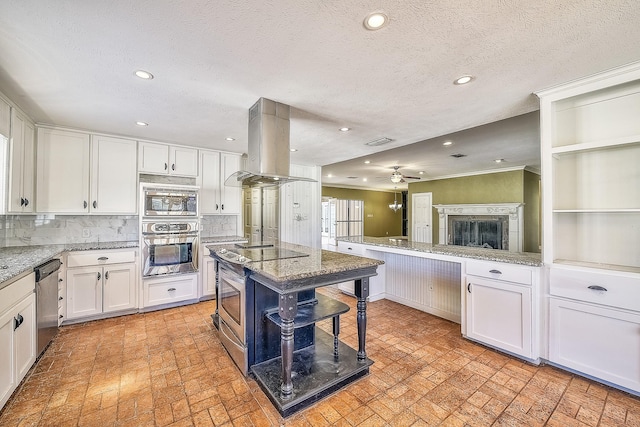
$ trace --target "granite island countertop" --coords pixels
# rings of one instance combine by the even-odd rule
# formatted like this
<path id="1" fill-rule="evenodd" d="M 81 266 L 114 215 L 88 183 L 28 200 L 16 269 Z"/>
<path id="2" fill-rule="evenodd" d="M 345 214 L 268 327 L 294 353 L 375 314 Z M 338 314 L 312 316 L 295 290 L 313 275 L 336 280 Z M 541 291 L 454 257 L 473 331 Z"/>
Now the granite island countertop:
<path id="1" fill-rule="evenodd" d="M 32 271 L 37 266 L 68 251 L 103 250 L 110 249 L 137 248 L 140 242 L 136 241 L 103 242 L 85 243 L 74 243 L 34 246 L 20 246 L 0 248 L 0 289 L 11 283 L 11 279 L 15 279 Z"/>
<path id="2" fill-rule="evenodd" d="M 371 237 L 361 237 L 357 238 L 339 239 L 343 241 L 359 244 L 400 249 L 419 252 L 481 260 L 515 264 L 538 267 L 543 265 L 540 253 L 517 252 L 513 252 L 483 248 L 460 246 L 423 243 L 410 241 L 405 238 Z"/>
<path id="3" fill-rule="evenodd" d="M 249 240 L 245 237 L 239 236 L 211 236 L 207 237 L 200 237 L 200 244 L 222 244 L 232 242 L 246 242 Z"/>
<path id="4" fill-rule="evenodd" d="M 267 261 L 246 262 L 244 268 L 251 271 L 251 277 L 279 293 L 283 293 L 306 290 L 328 285 L 331 280 L 342 275 L 346 275 L 344 281 L 376 275 L 375 271 L 378 265 L 384 264 L 384 261 L 298 245 L 282 243 L 279 247 L 303 253 L 308 256 Z M 224 248 L 231 251 L 236 248 L 231 245 L 227 246 L 207 246 L 214 257 L 215 252 Z"/>

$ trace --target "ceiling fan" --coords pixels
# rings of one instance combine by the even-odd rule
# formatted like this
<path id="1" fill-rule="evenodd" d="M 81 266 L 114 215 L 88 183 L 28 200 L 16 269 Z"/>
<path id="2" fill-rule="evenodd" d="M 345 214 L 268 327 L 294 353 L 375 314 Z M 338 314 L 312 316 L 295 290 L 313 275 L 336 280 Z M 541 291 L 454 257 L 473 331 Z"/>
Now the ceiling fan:
<path id="1" fill-rule="evenodd" d="M 413 179 L 418 180 L 422 179 L 420 177 L 416 177 L 408 176 L 404 175 L 398 171 L 399 167 L 399 166 L 393 166 L 394 172 L 392 173 L 390 178 L 393 183 L 404 183 L 406 178 L 407 179 Z"/>

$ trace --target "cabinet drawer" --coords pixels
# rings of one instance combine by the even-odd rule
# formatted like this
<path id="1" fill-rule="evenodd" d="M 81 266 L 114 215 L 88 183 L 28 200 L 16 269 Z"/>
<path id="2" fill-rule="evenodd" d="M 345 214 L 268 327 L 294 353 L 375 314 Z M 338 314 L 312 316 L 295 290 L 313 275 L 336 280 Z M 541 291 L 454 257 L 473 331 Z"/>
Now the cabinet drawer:
<path id="1" fill-rule="evenodd" d="M 344 242 L 340 241 L 338 244 L 338 251 L 342 253 L 350 254 L 359 256 L 363 256 L 366 250 L 365 246 L 348 242 Z"/>
<path id="2" fill-rule="evenodd" d="M 551 267 L 550 272 L 550 295 L 557 296 L 631 310 L 640 311 L 640 276 L 630 273 L 603 273 L 595 271 L 588 271 Z"/>
<path id="3" fill-rule="evenodd" d="M 148 307 L 158 305 L 184 301 L 197 298 L 197 275 L 179 277 L 155 280 L 148 280 L 144 282 L 144 307 Z"/>
<path id="4" fill-rule="evenodd" d="M 135 250 L 131 249 L 132 250 L 112 251 L 92 251 L 70 252 L 67 257 L 67 267 L 69 268 L 96 265 L 103 265 L 121 263 L 130 263 L 135 262 Z"/>
<path id="5" fill-rule="evenodd" d="M 486 262 L 470 261 L 466 261 L 466 274 L 493 279 L 508 281 L 522 284 L 531 285 L 533 276 L 531 268 L 501 263 Z"/>
<path id="6" fill-rule="evenodd" d="M 31 273 L 26 276 L 17 280 L 9 285 L 0 290 L 0 315 L 9 308 L 16 304 L 29 294 L 34 292 L 35 288 L 35 273 Z"/>

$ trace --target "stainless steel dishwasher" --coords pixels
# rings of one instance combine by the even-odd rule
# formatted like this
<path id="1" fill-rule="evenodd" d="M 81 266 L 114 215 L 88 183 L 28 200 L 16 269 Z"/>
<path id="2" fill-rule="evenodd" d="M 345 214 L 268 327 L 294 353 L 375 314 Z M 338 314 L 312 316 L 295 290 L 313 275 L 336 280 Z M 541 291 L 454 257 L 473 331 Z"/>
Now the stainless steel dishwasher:
<path id="1" fill-rule="evenodd" d="M 36 307 L 37 329 L 37 356 L 40 356 L 50 342 L 57 333 L 58 329 L 58 271 L 62 262 L 58 259 L 53 259 L 45 263 L 35 267 L 36 287 Z"/>

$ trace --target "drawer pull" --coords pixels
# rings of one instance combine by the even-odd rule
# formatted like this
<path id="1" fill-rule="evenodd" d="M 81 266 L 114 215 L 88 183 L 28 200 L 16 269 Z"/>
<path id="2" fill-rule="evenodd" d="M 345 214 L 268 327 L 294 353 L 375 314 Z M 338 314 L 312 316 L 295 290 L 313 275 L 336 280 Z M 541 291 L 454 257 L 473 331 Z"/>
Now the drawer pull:
<path id="1" fill-rule="evenodd" d="M 502 274 L 502 272 L 498 270 L 494 269 L 493 269 L 489 271 L 490 273 L 497 274 Z"/>
<path id="2" fill-rule="evenodd" d="M 176 288 L 170 288 L 169 287 L 168 292 L 175 291 L 176 291 Z"/>
<path id="3" fill-rule="evenodd" d="M 109 259 L 109 258 L 105 256 L 102 256 L 98 258 L 98 261 L 105 261 Z"/>
<path id="4" fill-rule="evenodd" d="M 592 286 L 588 286 L 588 290 L 589 289 L 596 291 L 607 291 L 607 289 L 601 286 L 595 285 L 590 285 Z"/>

